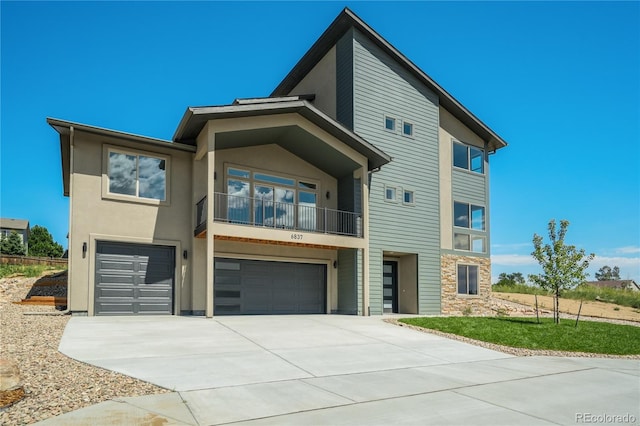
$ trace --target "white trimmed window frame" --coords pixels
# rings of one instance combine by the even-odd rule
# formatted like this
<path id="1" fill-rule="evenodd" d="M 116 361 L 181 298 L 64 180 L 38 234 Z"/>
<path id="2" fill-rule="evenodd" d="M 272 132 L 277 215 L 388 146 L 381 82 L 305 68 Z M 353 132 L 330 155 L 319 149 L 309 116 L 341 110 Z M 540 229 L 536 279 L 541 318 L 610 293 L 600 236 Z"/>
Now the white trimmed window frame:
<path id="1" fill-rule="evenodd" d="M 475 264 L 461 262 L 456 264 L 456 292 L 457 296 L 475 298 L 480 297 L 480 266 Z M 470 293 L 470 288 L 473 288 L 470 284 L 470 279 L 473 275 L 469 272 L 470 268 L 475 268 L 475 287 L 476 293 Z M 461 268 L 464 268 L 465 288 L 466 292 L 461 292 L 460 290 L 461 284 L 460 280 L 464 277 L 461 276 Z"/>
<path id="2" fill-rule="evenodd" d="M 408 188 L 403 188 L 402 193 L 402 203 L 405 205 L 410 206 L 414 206 L 415 204 L 415 194 L 416 194 L 415 190 Z M 411 194 L 411 200 L 407 202 L 406 198 L 407 194 Z"/>
<path id="3" fill-rule="evenodd" d="M 414 133 L 415 127 L 413 122 L 405 120 L 403 120 L 401 128 L 401 134 L 406 137 L 410 138 L 414 138 Z M 406 127 L 404 126 L 409 126 L 410 128 L 410 132 L 408 133 L 405 132 Z"/>
<path id="4" fill-rule="evenodd" d="M 385 131 L 392 133 L 397 133 L 398 123 L 398 119 L 390 115 L 384 115 L 383 127 Z M 393 128 L 391 129 L 387 127 L 387 122 L 392 122 L 393 124 Z"/>
<path id="5" fill-rule="evenodd" d="M 398 203 L 398 193 L 400 192 L 400 188 L 398 186 L 394 185 L 386 185 L 385 183 L 384 188 L 384 199 L 386 202 L 393 203 Z M 393 191 L 393 198 L 388 198 L 389 192 L 387 191 Z"/>

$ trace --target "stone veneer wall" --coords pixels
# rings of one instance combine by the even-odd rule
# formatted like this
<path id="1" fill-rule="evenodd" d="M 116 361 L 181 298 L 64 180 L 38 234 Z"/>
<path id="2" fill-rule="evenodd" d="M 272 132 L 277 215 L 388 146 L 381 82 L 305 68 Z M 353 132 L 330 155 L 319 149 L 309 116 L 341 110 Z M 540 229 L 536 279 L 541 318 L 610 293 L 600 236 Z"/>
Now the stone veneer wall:
<path id="1" fill-rule="evenodd" d="M 493 315 L 491 308 L 491 263 L 489 258 L 458 255 L 445 254 L 441 256 L 441 310 L 443 315 L 452 315 L 459 316 L 469 312 L 467 308 L 471 309 L 470 315 L 478 315 L 482 316 Z M 480 281 L 478 287 L 480 293 L 476 296 L 458 295 L 457 290 L 457 263 L 473 265 L 478 265 Z"/>

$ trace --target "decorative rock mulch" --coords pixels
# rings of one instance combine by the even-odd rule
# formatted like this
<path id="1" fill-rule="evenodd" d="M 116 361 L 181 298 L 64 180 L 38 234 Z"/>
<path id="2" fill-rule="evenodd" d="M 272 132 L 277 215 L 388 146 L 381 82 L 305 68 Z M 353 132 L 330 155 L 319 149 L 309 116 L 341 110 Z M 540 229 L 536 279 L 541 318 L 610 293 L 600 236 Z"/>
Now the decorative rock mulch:
<path id="1" fill-rule="evenodd" d="M 127 376 L 79 362 L 63 355 L 57 349 L 61 336 L 70 317 L 59 313 L 53 306 L 16 305 L 10 302 L 19 301 L 26 297 L 36 279 L 15 277 L 0 279 L 0 323 L 2 331 L 2 343 L 0 347 L 0 358 L 14 361 L 19 368 L 22 388 L 1 393 L 0 401 L 0 425 L 26 425 L 88 406 L 120 397 L 128 397 L 169 392 L 165 389 Z M 20 391 L 24 392 L 24 398 L 16 401 L 21 395 Z M 26 315 L 34 312 L 46 315 Z"/>

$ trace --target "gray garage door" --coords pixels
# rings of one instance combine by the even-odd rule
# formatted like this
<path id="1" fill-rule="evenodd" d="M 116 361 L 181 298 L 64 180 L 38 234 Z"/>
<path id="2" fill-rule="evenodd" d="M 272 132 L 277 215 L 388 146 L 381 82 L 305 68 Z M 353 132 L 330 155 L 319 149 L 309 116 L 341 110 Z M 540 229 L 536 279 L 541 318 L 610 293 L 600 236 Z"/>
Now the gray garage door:
<path id="1" fill-rule="evenodd" d="M 261 314 L 309 314 L 326 313 L 326 265 L 280 262 L 215 258 L 214 315 Z"/>
<path id="2" fill-rule="evenodd" d="M 95 315 L 173 314 L 174 273 L 175 257 L 174 247 L 110 242 L 97 242 L 95 285 Z"/>

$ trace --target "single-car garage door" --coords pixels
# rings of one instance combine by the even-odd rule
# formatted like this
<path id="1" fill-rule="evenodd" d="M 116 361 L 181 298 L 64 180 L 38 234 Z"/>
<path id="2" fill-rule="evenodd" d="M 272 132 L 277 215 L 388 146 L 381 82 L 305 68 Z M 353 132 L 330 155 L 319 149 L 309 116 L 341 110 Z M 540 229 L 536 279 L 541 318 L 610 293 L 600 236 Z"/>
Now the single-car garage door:
<path id="1" fill-rule="evenodd" d="M 95 273 L 95 297 L 94 314 L 99 315 L 173 314 L 173 306 L 175 255 L 174 247 L 99 241 L 97 245 Z"/>
<path id="2" fill-rule="evenodd" d="M 326 265 L 222 258 L 215 258 L 214 315 L 261 314 L 314 314 L 326 312 Z"/>

